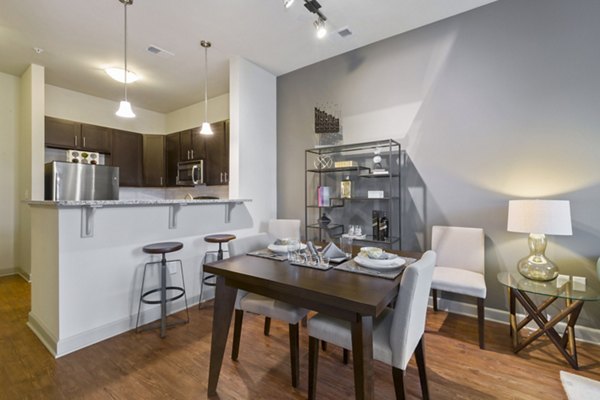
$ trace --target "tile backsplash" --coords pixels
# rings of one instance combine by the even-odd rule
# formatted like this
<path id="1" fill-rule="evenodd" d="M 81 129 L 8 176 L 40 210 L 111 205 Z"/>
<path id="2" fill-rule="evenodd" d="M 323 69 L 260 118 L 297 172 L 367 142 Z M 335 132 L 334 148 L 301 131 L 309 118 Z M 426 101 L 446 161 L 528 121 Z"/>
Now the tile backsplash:
<path id="1" fill-rule="evenodd" d="M 228 185 L 210 186 L 201 185 L 194 187 L 157 188 L 119 187 L 119 200 L 141 200 L 164 199 L 168 200 L 175 199 L 184 199 L 189 192 L 193 197 L 202 196 L 214 196 L 223 199 L 228 199 Z"/>

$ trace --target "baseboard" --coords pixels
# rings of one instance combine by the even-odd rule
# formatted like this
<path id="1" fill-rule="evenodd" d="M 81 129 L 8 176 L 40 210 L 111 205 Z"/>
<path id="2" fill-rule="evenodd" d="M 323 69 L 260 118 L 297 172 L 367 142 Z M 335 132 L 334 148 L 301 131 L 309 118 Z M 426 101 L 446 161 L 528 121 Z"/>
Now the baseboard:
<path id="1" fill-rule="evenodd" d="M 49 333 L 49 329 L 40 321 L 39 321 L 31 311 L 28 316 L 28 320 L 27 325 L 39 339 L 42 343 L 54 357 L 57 357 L 57 340 L 55 336 Z"/>
<path id="2" fill-rule="evenodd" d="M 66 338 L 58 339 L 49 333 L 49 330 L 30 313 L 29 320 L 27 324 L 53 356 L 58 358 L 131 330 L 136 327 L 137 314 L 133 314 L 128 317 L 94 328 Z M 140 325 L 144 325 L 160 319 L 160 306 L 157 305 L 142 311 L 140 318 Z M 169 305 L 169 314 L 185 310 L 185 303 L 182 299 Z M 188 308 L 198 304 L 199 296 L 192 296 L 188 301 Z M 212 299 L 210 290 L 205 292 L 203 302 Z"/>
<path id="3" fill-rule="evenodd" d="M 30 283 L 30 275 L 22 270 L 18 268 L 8 268 L 10 269 L 6 269 L 0 270 L 0 277 L 3 277 L 17 275 L 21 277 L 25 280 Z"/>
<path id="4" fill-rule="evenodd" d="M 477 308 L 475 304 L 470 304 L 438 297 L 438 309 L 452 313 L 477 318 Z M 600 345 L 600 329 L 598 329 L 582 326 L 575 326 L 575 336 L 578 341 Z M 509 324 L 509 311 L 501 310 L 485 307 L 485 319 L 491 321 L 507 325 Z M 556 325 L 557 330 L 562 331 L 566 328 L 566 323 L 561 322 Z M 531 322 L 525 327 L 532 330 L 537 330 L 538 326 L 533 322 Z M 524 314 L 517 313 L 517 321 L 526 318 Z M 432 307 L 432 299 L 430 296 L 429 301 L 429 306 Z"/>

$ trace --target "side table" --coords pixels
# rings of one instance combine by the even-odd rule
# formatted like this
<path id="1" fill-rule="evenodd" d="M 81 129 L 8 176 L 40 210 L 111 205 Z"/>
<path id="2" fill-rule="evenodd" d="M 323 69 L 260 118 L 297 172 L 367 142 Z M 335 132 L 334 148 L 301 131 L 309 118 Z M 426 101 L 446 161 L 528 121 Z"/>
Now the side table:
<path id="1" fill-rule="evenodd" d="M 510 333 L 512 337 L 513 351 L 517 353 L 540 337 L 545 334 L 574 369 L 578 369 L 578 365 L 575 336 L 575 325 L 585 301 L 595 301 L 600 300 L 600 284 L 597 279 L 587 278 L 584 284 L 574 282 L 573 277 L 560 275 L 557 279 L 546 282 L 532 281 L 515 272 L 500 272 L 497 277 L 499 282 L 508 288 L 510 306 Z M 543 311 L 560 298 L 564 299 L 565 307 L 557 314 L 548 320 Z M 539 329 L 520 339 L 519 333 L 532 320 L 538 325 Z M 520 303 L 528 314 L 525 318 L 518 322 L 516 316 L 516 300 Z M 537 306 L 528 294 L 547 296 L 548 298 Z M 566 318 L 566 328 L 561 336 L 556 330 L 555 326 Z"/>

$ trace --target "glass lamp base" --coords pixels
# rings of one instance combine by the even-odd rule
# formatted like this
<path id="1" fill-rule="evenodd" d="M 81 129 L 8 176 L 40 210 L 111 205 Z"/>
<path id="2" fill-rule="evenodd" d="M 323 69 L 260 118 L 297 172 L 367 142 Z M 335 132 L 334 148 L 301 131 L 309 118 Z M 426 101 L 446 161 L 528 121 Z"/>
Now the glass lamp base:
<path id="1" fill-rule="evenodd" d="M 537 281 L 549 281 L 555 279 L 558 275 L 558 267 L 549 260 L 544 258 L 529 256 L 520 260 L 518 263 L 518 270 L 520 274 L 529 279 Z"/>

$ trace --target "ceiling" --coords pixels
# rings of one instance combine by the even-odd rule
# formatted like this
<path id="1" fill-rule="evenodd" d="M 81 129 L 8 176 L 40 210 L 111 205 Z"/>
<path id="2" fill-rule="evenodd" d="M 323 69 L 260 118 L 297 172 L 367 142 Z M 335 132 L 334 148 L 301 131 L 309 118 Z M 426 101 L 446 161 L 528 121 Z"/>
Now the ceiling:
<path id="1" fill-rule="evenodd" d="M 495 0 L 319 0 L 322 13 L 326 16 L 330 33 L 322 41 L 316 38 L 312 24 L 316 17 L 306 10 L 302 0 L 297 0 L 290 9 L 284 9 L 282 0 L 136 0 L 128 9 L 128 69 L 135 71 L 142 78 L 129 86 L 128 96 L 134 107 L 165 113 L 203 100 L 204 53 L 199 43 L 203 39 L 210 40 L 214 46 L 208 51 L 209 73 L 209 98 L 229 92 L 229 58 L 237 55 L 246 58 L 277 76 L 383 39 L 489 3 Z M 123 85 L 109 78 L 103 71 L 104 66 L 123 66 L 123 5 L 117 0 L 51 0 L 2 0 L 0 11 L 0 72 L 20 76 L 31 62 L 44 66 L 47 84 L 117 101 L 122 97 Z M 146 50 L 152 44 L 175 54 L 170 57 L 154 55 Z M 353 34 L 343 39 L 336 32 L 343 28 L 349 28 Z M 39 55 L 33 47 L 44 49 Z"/>

